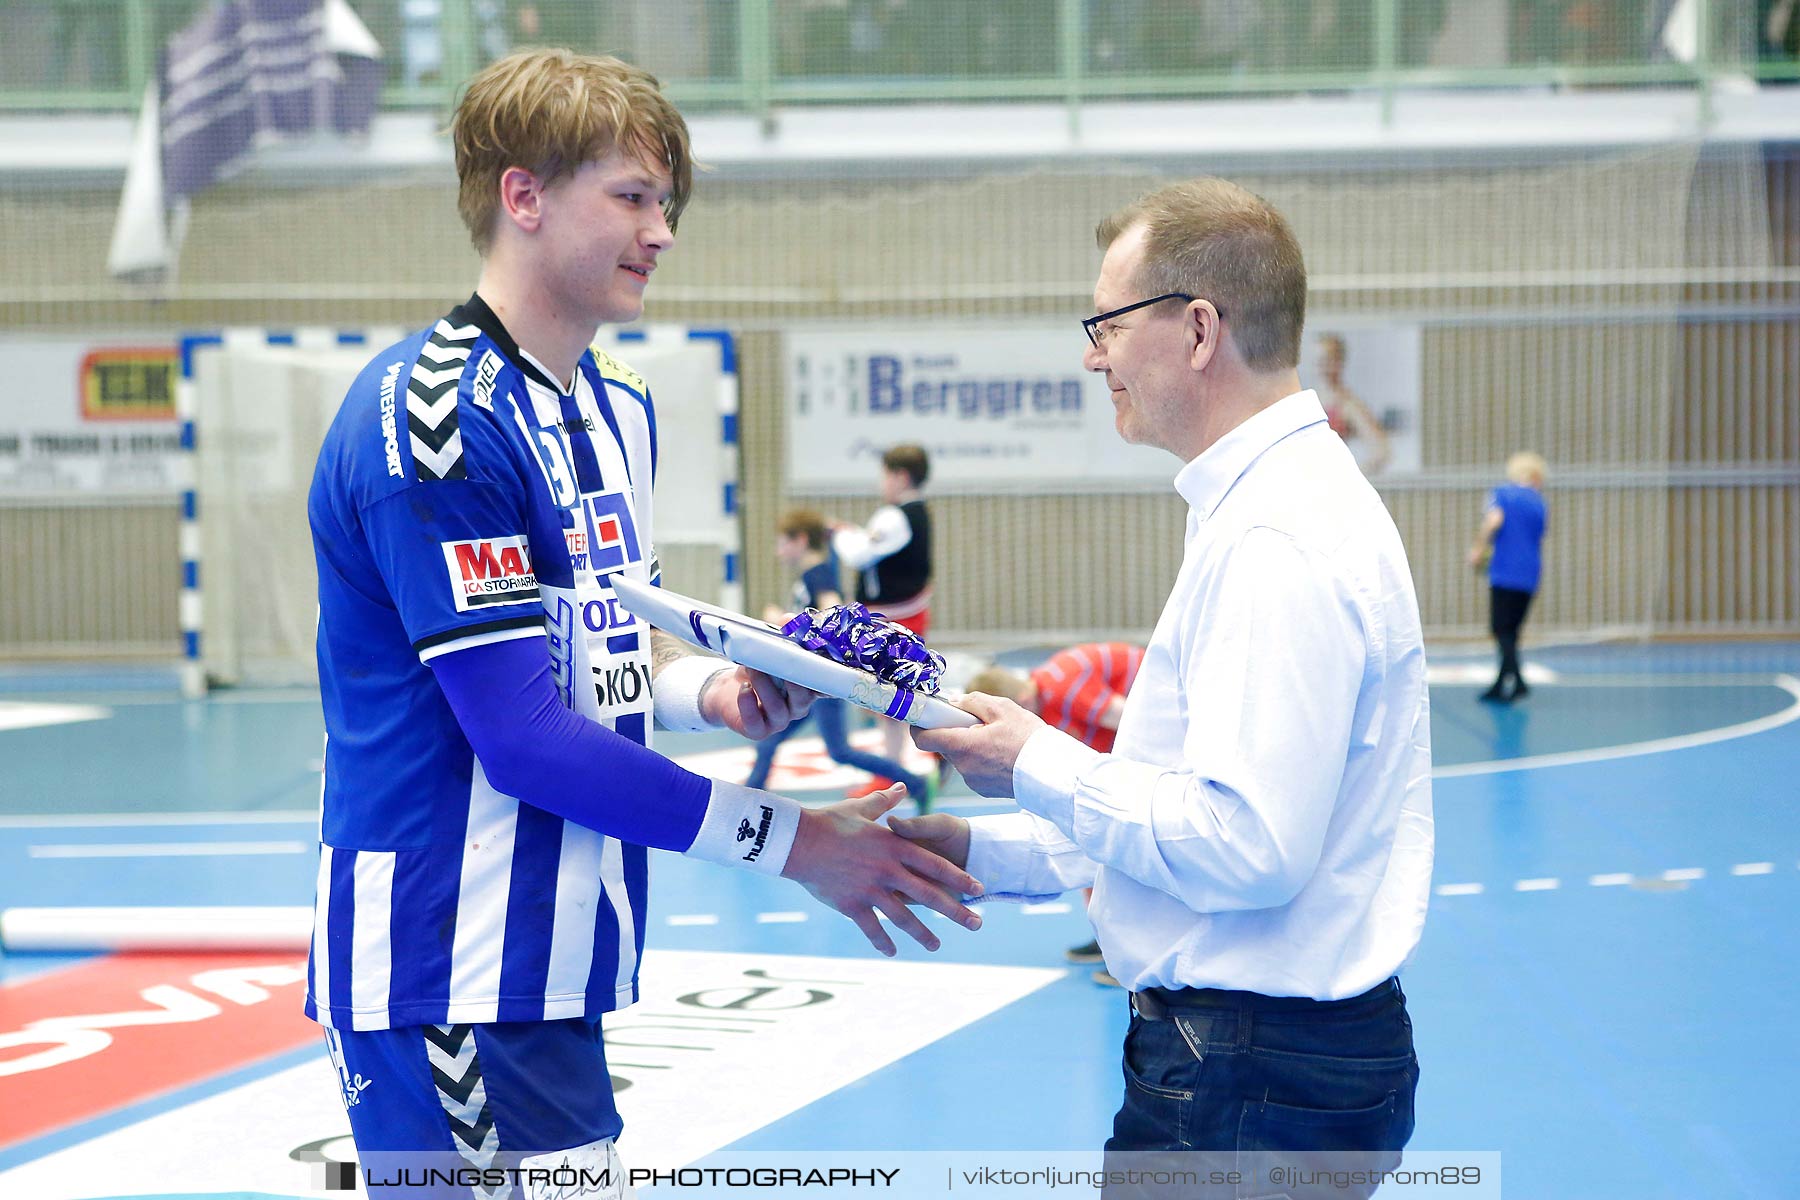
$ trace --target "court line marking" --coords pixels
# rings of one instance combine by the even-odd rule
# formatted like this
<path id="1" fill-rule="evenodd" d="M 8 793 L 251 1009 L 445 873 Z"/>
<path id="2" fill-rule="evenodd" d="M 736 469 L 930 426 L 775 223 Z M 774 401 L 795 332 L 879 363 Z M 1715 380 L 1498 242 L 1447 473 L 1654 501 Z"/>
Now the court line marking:
<path id="1" fill-rule="evenodd" d="M 231 856 L 304 854 L 316 848 L 313 844 L 296 841 L 268 841 L 264 842 L 204 842 L 49 844 L 32 845 L 28 847 L 28 857 L 44 859 Z"/>
<path id="2" fill-rule="evenodd" d="M 43 814 L 0 816 L 0 829 L 146 827 L 195 825 L 294 824 L 317 828 L 320 816 L 317 809 L 244 812 L 196 812 Z M 1012 798 L 992 799 L 971 795 L 945 797 L 939 806 L 944 810 L 1010 810 L 1017 807 Z"/>
<path id="3" fill-rule="evenodd" d="M 111 717 L 112 713 L 107 707 L 90 704 L 74 704 L 57 702 L 0 700 L 0 731 L 19 731 L 43 728 L 66 724 L 103 720 Z"/>
<path id="4" fill-rule="evenodd" d="M 717 914 L 688 914 L 686 915 L 672 915 L 666 918 L 666 924 L 675 927 L 715 926 L 720 922 Z"/>
<path id="5" fill-rule="evenodd" d="M 94 828 L 172 825 L 301 824 L 317 826 L 320 817 L 317 809 L 303 810 L 275 810 L 252 812 L 178 812 L 46 814 L 11 816 L 0 816 L 0 828 Z"/>
<path id="6" fill-rule="evenodd" d="M 1656 874 L 1639 876 L 1628 872 L 1594 874 L 1588 877 L 1588 884 L 1595 887 L 1629 886 L 1641 881 L 1658 880 L 1668 882 L 1681 882 L 1704 879 L 1707 873 L 1705 868 L 1690 867 L 1669 869 Z M 1513 891 L 1526 892 L 1558 890 L 1562 884 L 1559 878 L 1544 877 L 1516 880 L 1513 885 Z M 1442 896 L 1481 895 L 1485 889 L 1480 882 L 1436 885 L 1433 893 Z M 1760 876 L 1774 873 L 1775 864 L 1771 862 L 1738 863 L 1729 869 L 1732 876 Z"/>
<path id="7" fill-rule="evenodd" d="M 802 912 L 786 911 L 788 912 L 767 912 L 757 913 L 756 922 L 760 924 L 777 924 L 802 923 L 809 920 L 809 914 Z"/>
<path id="8" fill-rule="evenodd" d="M 1736 687 L 1741 688 L 1770 686 L 1772 673 L 1767 670 L 1758 672 L 1702 672 L 1680 673 L 1655 672 L 1633 673 L 1601 673 L 1566 675 L 1546 683 L 1546 688 L 1557 689 L 1577 687 L 1636 687 L 1652 686 L 1658 688 Z"/>
<path id="9" fill-rule="evenodd" d="M 1794 702 L 1784 709 L 1764 717 L 1695 733 L 1592 749 L 1434 768 L 1432 774 L 1433 779 L 1467 777 L 1559 766 L 1576 765 L 1692 748 L 1743 737 L 1780 727 L 1800 719 L 1800 679 L 1784 673 L 1771 676 L 1769 682 L 1789 693 Z"/>
<path id="10" fill-rule="evenodd" d="M 318 690 L 309 688 L 258 690 L 243 692 L 215 692 L 202 699 L 186 700 L 173 688 L 166 691 L 152 688 L 81 691 L 51 689 L 16 694 L 55 703 L 87 704 L 108 707 L 142 707 L 160 705 L 170 706 L 304 704 L 317 711 L 320 703 Z"/>
<path id="11" fill-rule="evenodd" d="M 1427 684 L 1442 686 L 1455 686 L 1459 685 L 1480 686 L 1493 677 L 1495 669 L 1491 661 L 1443 661 L 1427 665 Z M 1524 664 L 1523 673 L 1526 683 L 1533 686 L 1558 682 L 1561 677 L 1559 672 L 1534 662 Z"/>
<path id="12" fill-rule="evenodd" d="M 1612 760 L 1697 747 L 1766 731 L 1800 720 L 1800 679 L 1782 672 L 1772 676 L 1681 676 L 1655 680 L 1658 686 L 1776 686 L 1789 693 L 1794 702 L 1784 709 L 1761 718 L 1691 734 L 1584 750 L 1433 768 L 1433 779 L 1467 777 Z M 48 814 L 0 817 L 0 828 L 79 828 L 115 826 L 273 824 L 289 823 L 317 825 L 318 810 L 276 810 L 263 812 L 196 812 Z M 1015 806 L 1010 799 L 989 799 L 976 796 L 946 796 L 944 808 L 971 809 L 1009 809 Z M 1643 684 L 1645 676 L 1565 677 L 1555 687 Z"/>

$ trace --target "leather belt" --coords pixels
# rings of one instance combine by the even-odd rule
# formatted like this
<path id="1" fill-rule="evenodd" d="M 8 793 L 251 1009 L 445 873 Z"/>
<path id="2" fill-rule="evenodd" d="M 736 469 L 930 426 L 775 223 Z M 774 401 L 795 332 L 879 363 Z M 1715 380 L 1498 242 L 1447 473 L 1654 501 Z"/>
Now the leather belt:
<path id="1" fill-rule="evenodd" d="M 1135 1014 L 1148 1021 L 1168 1020 L 1172 1012 L 1220 1013 L 1241 1012 L 1267 1014 L 1301 1012 L 1327 1012 L 1352 1008 L 1399 991 L 1398 979 L 1390 978 L 1359 995 L 1332 1001 L 1322 1001 L 1301 997 L 1270 997 L 1254 993 L 1211 989 L 1167 989 L 1154 987 L 1130 993 L 1130 1004 Z"/>

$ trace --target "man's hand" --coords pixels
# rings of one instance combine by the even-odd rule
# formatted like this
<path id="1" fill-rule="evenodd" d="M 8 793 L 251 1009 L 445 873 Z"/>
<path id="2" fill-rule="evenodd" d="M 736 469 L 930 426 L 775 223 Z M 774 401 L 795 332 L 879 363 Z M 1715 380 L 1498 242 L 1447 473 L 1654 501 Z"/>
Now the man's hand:
<path id="1" fill-rule="evenodd" d="M 939 856 L 958 868 L 966 868 L 970 844 L 970 827 L 967 820 L 954 814 L 940 812 L 915 817 L 889 817 L 888 826 L 901 836 Z"/>
<path id="2" fill-rule="evenodd" d="M 980 928 L 981 918 L 960 902 L 961 895 L 981 895 L 982 885 L 942 857 L 897 835 L 876 821 L 905 797 L 904 784 L 880 792 L 803 812 L 798 833 L 782 874 L 800 883 L 819 900 L 850 918 L 878 951 L 890 958 L 898 951 L 877 914 L 881 914 L 931 952 L 939 948 L 940 941 L 906 905 L 921 904 L 955 920 L 971 930 Z"/>
<path id="3" fill-rule="evenodd" d="M 741 666 L 716 673 L 707 683 L 700 700 L 701 715 L 713 725 L 722 725 L 750 739 L 761 739 L 785 728 L 788 724 L 805 716 L 818 693 Z"/>
<path id="4" fill-rule="evenodd" d="M 1123 694 L 1114 693 L 1110 698 L 1098 716 L 1097 723 L 1100 727 L 1115 730 L 1119 728 L 1127 697 Z"/>
<path id="5" fill-rule="evenodd" d="M 1046 723 L 1013 701 L 976 692 L 965 697 L 959 706 L 984 722 L 975 728 L 926 730 L 913 728 L 913 741 L 921 749 L 944 756 L 978 794 L 990 797 L 1011 797 L 1013 793 L 1013 767 L 1026 741 Z"/>

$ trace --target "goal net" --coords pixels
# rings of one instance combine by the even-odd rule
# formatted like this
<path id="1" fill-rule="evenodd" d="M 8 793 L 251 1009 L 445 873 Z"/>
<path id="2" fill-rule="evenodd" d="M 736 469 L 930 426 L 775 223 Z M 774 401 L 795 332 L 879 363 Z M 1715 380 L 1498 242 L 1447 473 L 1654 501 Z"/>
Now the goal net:
<path id="1" fill-rule="evenodd" d="M 193 517 L 182 534 L 190 588 L 184 614 L 196 655 L 189 667 L 204 685 L 274 686 L 315 682 L 316 575 L 306 505 L 320 444 L 350 384 L 375 353 L 404 335 L 398 326 L 349 331 L 308 328 L 285 334 L 241 327 L 187 341 L 189 391 L 195 428 Z M 607 333 L 599 343 L 652 380 L 660 427 L 657 547 L 669 585 L 714 602 L 742 605 L 738 581 L 738 525 L 726 505 L 735 503 L 735 382 L 730 338 L 716 332 L 654 325 L 649 329 Z"/>

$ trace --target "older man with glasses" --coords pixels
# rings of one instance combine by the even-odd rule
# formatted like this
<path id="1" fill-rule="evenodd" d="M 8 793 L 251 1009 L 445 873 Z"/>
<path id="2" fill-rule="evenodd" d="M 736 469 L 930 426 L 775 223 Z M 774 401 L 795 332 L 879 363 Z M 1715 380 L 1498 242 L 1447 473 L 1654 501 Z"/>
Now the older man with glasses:
<path id="1" fill-rule="evenodd" d="M 1109 1152 L 1214 1151 L 1253 1168 L 1256 1151 L 1359 1151 L 1353 1165 L 1392 1162 L 1412 1133 L 1418 1067 L 1398 973 L 1414 953 L 1426 914 L 1433 847 L 1427 690 L 1419 613 L 1405 553 L 1392 519 L 1297 374 L 1307 286 L 1301 251 L 1285 219 L 1263 200 L 1224 180 L 1203 178 L 1152 192 L 1104 221 L 1085 367 L 1106 376 L 1121 437 L 1169 451 L 1183 463 L 1173 484 L 1189 506 L 1182 566 L 1127 699 L 1112 752 L 1095 752 L 1008 700 L 974 694 L 967 703 L 980 728 L 915 732 L 918 745 L 946 756 L 982 795 L 1015 797 L 1021 811 L 966 820 L 947 813 L 892 822 L 895 828 L 966 868 L 994 894 L 1046 895 L 1093 883 L 1092 919 L 1110 971 L 1131 992 L 1132 1017 L 1124 1051 L 1125 1092 Z"/>

